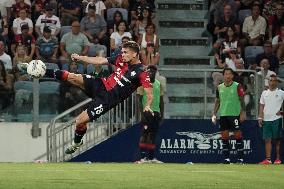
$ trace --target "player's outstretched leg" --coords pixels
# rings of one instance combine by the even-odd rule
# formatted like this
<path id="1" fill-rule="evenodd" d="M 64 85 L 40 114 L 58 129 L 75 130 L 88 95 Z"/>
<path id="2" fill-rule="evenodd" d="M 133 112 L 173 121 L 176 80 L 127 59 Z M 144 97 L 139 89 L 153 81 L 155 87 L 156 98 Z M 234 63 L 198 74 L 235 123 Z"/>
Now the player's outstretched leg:
<path id="1" fill-rule="evenodd" d="M 89 122 L 89 117 L 87 113 L 87 111 L 84 111 L 77 117 L 76 122 L 76 127 L 74 135 L 74 139 L 72 143 L 65 151 L 66 154 L 71 154 L 75 152 L 83 144 L 83 140 L 82 139 L 85 134 L 87 130 L 87 126 L 86 123 Z"/>

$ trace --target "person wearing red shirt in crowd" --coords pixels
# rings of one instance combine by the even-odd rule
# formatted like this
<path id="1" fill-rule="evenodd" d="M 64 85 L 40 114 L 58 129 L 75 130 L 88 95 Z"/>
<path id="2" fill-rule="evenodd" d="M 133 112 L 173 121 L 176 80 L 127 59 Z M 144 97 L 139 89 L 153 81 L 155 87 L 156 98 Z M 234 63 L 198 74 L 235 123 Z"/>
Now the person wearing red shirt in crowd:
<path id="1" fill-rule="evenodd" d="M 16 47 L 19 45 L 23 45 L 27 48 L 28 54 L 28 56 L 32 59 L 35 52 L 35 41 L 36 43 L 34 36 L 29 34 L 29 32 L 28 34 L 29 28 L 27 24 L 23 25 L 21 27 L 22 34 L 16 35 L 15 36 L 12 43 L 11 48 L 11 52 L 12 50 L 13 55 L 15 55 Z"/>

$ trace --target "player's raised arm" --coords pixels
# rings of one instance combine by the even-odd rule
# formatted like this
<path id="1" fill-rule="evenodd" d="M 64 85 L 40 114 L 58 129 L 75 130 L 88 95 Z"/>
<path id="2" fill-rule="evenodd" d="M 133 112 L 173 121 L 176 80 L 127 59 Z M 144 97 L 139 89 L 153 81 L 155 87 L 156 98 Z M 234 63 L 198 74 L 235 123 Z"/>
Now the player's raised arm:
<path id="1" fill-rule="evenodd" d="M 97 65 L 101 65 L 108 64 L 109 62 L 107 58 L 103 57 L 95 57 L 81 56 L 77 54 L 72 54 L 71 57 L 72 60 L 75 61 L 81 61 L 91 64 Z"/>

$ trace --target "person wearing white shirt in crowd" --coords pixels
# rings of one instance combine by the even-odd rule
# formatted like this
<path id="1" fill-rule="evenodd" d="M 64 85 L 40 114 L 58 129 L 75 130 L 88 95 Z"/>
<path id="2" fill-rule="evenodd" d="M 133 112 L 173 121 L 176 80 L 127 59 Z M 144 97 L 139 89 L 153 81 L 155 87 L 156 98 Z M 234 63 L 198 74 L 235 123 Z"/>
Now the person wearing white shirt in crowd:
<path id="1" fill-rule="evenodd" d="M 272 45 L 273 51 L 277 56 L 280 62 L 280 64 L 284 64 L 284 23 L 282 26 L 281 24 L 280 31 L 280 35 L 275 35 L 277 36 L 273 37 L 272 41 Z"/>
<path id="2" fill-rule="evenodd" d="M 110 37 L 110 42 L 111 50 L 113 50 L 119 47 L 122 43 L 122 37 L 126 36 L 130 38 L 131 40 L 132 38 L 132 36 L 130 32 L 128 32 L 128 26 L 126 21 L 122 20 L 117 26 L 116 30 L 118 31 L 112 33 Z"/>
<path id="3" fill-rule="evenodd" d="M 105 16 L 105 13 L 106 7 L 103 1 L 99 0 L 84 0 L 83 3 L 87 3 L 85 11 L 85 13 L 88 13 L 88 9 L 89 5 L 95 3 L 96 9 L 96 14 L 97 14 L 103 17 Z"/>
<path id="4" fill-rule="evenodd" d="M 272 141 L 274 141 L 276 146 L 276 158 L 273 164 L 281 164 L 280 155 L 280 148 L 282 128 L 282 115 L 281 110 L 284 98 L 284 91 L 278 88 L 278 79 L 276 75 L 271 75 L 269 79 L 269 88 L 263 91 L 261 95 L 259 107 L 259 114 L 258 118 L 259 126 L 263 128 L 263 138 L 265 141 L 265 153 L 266 159 L 259 163 L 266 165 L 272 163 L 271 158 Z"/>
<path id="5" fill-rule="evenodd" d="M 1 42 L 0 40 L 0 59 L 4 64 L 5 70 L 12 70 L 12 61 L 11 57 L 7 54 L 5 52 L 5 45 L 2 40 Z"/>
<path id="6" fill-rule="evenodd" d="M 242 30 L 244 37 L 242 40 L 242 44 L 245 45 L 254 45 L 252 46 L 262 45 L 264 40 L 264 36 L 266 31 L 266 25 L 267 27 L 266 20 L 259 14 L 261 13 L 260 6 L 261 5 L 254 4 L 252 7 L 252 16 L 249 16 L 245 18 L 243 25 Z"/>
<path id="7" fill-rule="evenodd" d="M 61 26 L 60 20 L 57 16 L 53 15 L 53 7 L 50 5 L 46 5 L 45 8 L 45 14 L 39 16 L 39 17 L 36 22 L 35 27 L 36 32 L 38 36 L 42 36 L 43 34 L 43 28 L 48 25 L 51 30 L 51 35 L 56 36 L 59 34 Z"/>
<path id="8" fill-rule="evenodd" d="M 269 70 L 270 65 L 269 60 L 265 58 L 266 59 L 262 59 L 260 63 L 261 69 L 262 70 L 258 72 L 258 74 L 263 76 L 265 83 L 265 88 L 267 89 L 269 86 L 269 79 L 271 75 L 275 75 L 277 74 L 273 71 Z"/>
<path id="9" fill-rule="evenodd" d="M 25 9 L 21 9 L 23 10 L 20 10 L 19 14 L 20 16 L 18 18 L 14 19 L 13 24 L 13 31 L 15 35 L 21 34 L 21 26 L 27 24 L 29 27 L 29 31 L 28 33 L 32 35 L 33 31 L 33 23 L 31 19 L 27 17 L 27 13 Z"/>

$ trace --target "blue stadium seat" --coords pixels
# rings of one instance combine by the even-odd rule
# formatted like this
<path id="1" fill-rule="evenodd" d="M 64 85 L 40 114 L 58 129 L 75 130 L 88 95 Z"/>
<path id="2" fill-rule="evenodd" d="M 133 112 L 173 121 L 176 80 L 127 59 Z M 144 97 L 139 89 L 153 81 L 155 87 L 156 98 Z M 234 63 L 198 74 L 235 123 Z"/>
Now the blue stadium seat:
<path id="1" fill-rule="evenodd" d="M 88 64 L 87 69 L 87 74 L 92 74 L 94 72 L 95 68 L 93 64 Z"/>
<path id="2" fill-rule="evenodd" d="M 33 88 L 33 82 L 31 81 L 16 81 L 14 84 L 14 89 L 15 91 L 20 90 L 26 90 L 32 92 Z"/>
<path id="3" fill-rule="evenodd" d="M 246 47 L 245 48 L 245 60 L 246 64 L 247 62 L 251 62 L 250 63 L 254 61 L 256 56 L 259 54 L 264 52 L 264 50 L 262 46 L 248 46 Z"/>
<path id="4" fill-rule="evenodd" d="M 92 57 L 96 56 L 96 54 L 97 52 L 102 50 L 102 52 L 103 50 L 105 55 L 107 51 L 107 47 L 103 45 L 98 44 L 94 44 L 92 45 L 91 45 L 88 51 L 88 56 L 92 56 Z"/>
<path id="5" fill-rule="evenodd" d="M 278 71 L 278 77 L 283 78 L 284 78 L 284 66 L 282 65 L 280 65 Z"/>
<path id="6" fill-rule="evenodd" d="M 59 68 L 57 64 L 53 63 L 45 63 L 47 69 L 49 69 L 58 70 Z"/>
<path id="7" fill-rule="evenodd" d="M 84 70 L 84 66 L 82 64 L 78 63 L 77 66 L 78 64 L 78 71 L 77 69 L 78 73 L 82 74 L 85 73 Z M 69 68 L 69 64 L 65 63 L 67 64 L 62 64 L 62 70 L 67 70 L 68 72 Z"/>
<path id="8" fill-rule="evenodd" d="M 119 8 L 110 8 L 112 9 L 107 9 L 107 21 L 109 21 L 113 20 L 113 15 L 116 11 L 120 11 L 122 13 L 123 17 L 124 20 L 127 21 L 128 21 L 128 11 L 127 9 Z"/>
<path id="9" fill-rule="evenodd" d="M 32 108 L 32 100 L 33 86 L 33 82 L 31 81 L 16 81 L 14 84 L 15 97 L 14 104 L 14 110 L 16 114 L 24 113 L 28 114 L 31 112 Z"/>
<path id="10" fill-rule="evenodd" d="M 40 89 L 39 94 L 40 96 L 39 101 L 39 110 L 42 115 L 42 113 L 47 114 L 54 114 L 58 113 L 58 109 L 60 105 L 60 83 L 55 81 L 43 81 L 45 82 L 40 82 Z"/>
<path id="11" fill-rule="evenodd" d="M 55 81 L 46 81 L 44 82 L 40 82 L 40 94 L 58 94 L 59 96 L 60 90 L 59 91 L 60 83 Z"/>

